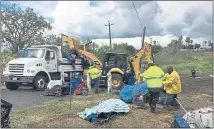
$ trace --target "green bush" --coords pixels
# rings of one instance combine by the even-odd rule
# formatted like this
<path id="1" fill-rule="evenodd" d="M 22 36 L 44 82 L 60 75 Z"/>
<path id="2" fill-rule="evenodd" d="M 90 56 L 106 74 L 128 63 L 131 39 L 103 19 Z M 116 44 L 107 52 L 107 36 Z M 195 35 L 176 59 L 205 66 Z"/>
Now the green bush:
<path id="1" fill-rule="evenodd" d="M 16 57 L 16 55 L 9 52 L 2 52 L 4 53 L 0 53 L 0 68 L 2 72 L 3 70 L 6 66 L 8 62 Z"/>
<path id="2" fill-rule="evenodd" d="M 166 49 L 158 53 L 154 56 L 154 60 L 159 66 L 165 70 L 166 70 L 166 67 L 170 65 L 174 67 L 178 73 L 183 74 L 191 73 L 189 72 L 193 69 L 194 69 L 198 72 L 210 72 L 213 70 L 212 65 L 213 65 L 212 56 L 208 56 L 206 53 L 196 52 L 182 52 L 178 51 L 178 52 L 174 54 L 168 50 Z"/>

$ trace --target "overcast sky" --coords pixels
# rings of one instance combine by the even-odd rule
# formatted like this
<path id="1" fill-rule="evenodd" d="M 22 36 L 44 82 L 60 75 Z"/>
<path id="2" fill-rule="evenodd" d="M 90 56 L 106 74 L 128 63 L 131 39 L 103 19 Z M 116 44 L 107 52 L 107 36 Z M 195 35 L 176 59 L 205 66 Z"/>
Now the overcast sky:
<path id="1" fill-rule="evenodd" d="M 22 1 L 17 1 L 17 2 L 21 8 L 31 7 L 33 8 L 47 19 L 52 22 L 52 25 L 56 28 L 62 29 L 65 34 L 72 36 L 76 38 L 82 39 L 85 37 L 77 37 L 70 33 L 75 33 L 90 37 L 94 41 L 98 43 L 108 43 L 109 41 L 108 27 L 104 25 L 109 21 L 115 25 L 111 26 L 112 34 L 112 38 L 117 38 L 112 40 L 114 44 L 114 42 L 126 42 L 133 45 L 138 48 L 140 47 L 141 38 L 140 37 L 142 34 L 142 28 L 136 13 L 134 9 L 131 1 L 60 1 L 38 1 L 34 2 Z M 189 36 L 197 43 L 202 43 L 203 40 L 212 40 L 212 1 L 134 1 L 136 7 L 143 25 L 147 26 L 147 36 L 153 36 L 152 37 L 153 40 L 158 40 L 160 44 L 164 46 L 168 44 L 170 40 L 177 37 L 181 35 L 185 36 Z M 54 32 L 59 35 L 62 31 Z M 150 41 L 148 37 L 146 39 L 147 43 Z M 66 32 L 70 32 L 69 34 Z"/>

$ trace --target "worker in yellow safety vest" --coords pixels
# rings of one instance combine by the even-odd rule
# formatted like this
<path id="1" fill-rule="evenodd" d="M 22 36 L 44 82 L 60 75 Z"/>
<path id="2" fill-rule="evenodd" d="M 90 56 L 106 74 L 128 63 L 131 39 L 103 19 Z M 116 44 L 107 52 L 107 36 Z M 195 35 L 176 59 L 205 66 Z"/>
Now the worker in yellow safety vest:
<path id="1" fill-rule="evenodd" d="M 142 81 L 147 83 L 147 85 L 149 92 L 150 95 L 148 99 L 149 99 L 148 101 L 151 108 L 151 112 L 154 113 L 155 113 L 156 105 L 158 101 L 160 94 L 160 93 L 162 90 L 162 82 L 165 78 L 165 72 L 164 74 L 163 70 L 153 63 L 149 63 L 147 68 L 145 72 L 141 74 L 140 73 L 140 78 L 141 76 Z"/>
<path id="2" fill-rule="evenodd" d="M 177 93 L 178 95 L 181 91 L 181 83 L 179 74 L 174 70 L 172 66 L 171 66 L 167 67 L 167 69 L 166 80 L 162 82 L 164 86 L 164 89 L 166 93 L 166 99 L 164 104 L 166 105 L 163 107 L 168 108 L 169 106 L 173 106 L 178 109 L 179 107 L 180 109 L 180 106 L 176 99 L 177 99 Z"/>
<path id="3" fill-rule="evenodd" d="M 99 88 L 100 84 L 100 79 L 101 73 L 99 69 L 95 67 L 97 66 L 95 64 L 92 66 L 90 66 L 87 74 L 89 75 L 87 76 L 90 83 L 88 83 L 88 88 L 90 93 L 92 91 L 91 88 L 92 86 L 95 91 L 95 93 L 98 93 Z"/>

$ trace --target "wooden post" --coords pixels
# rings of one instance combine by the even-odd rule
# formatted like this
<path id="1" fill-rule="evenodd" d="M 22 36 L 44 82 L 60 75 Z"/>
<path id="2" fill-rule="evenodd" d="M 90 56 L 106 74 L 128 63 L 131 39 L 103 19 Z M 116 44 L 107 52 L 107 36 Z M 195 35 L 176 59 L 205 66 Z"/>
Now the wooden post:
<path id="1" fill-rule="evenodd" d="M 71 94 L 72 89 L 71 91 L 72 87 L 72 72 L 70 72 L 70 112 L 71 110 L 71 96 L 72 92 Z"/>

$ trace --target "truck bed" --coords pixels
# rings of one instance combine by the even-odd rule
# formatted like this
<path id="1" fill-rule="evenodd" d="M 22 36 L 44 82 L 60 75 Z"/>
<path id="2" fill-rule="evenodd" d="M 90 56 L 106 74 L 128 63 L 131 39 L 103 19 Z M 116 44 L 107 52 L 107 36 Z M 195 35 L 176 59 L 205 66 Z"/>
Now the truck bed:
<path id="1" fill-rule="evenodd" d="M 59 58 L 60 62 L 61 60 L 61 65 L 72 65 L 72 62 L 70 61 L 66 58 Z M 81 64 L 82 62 L 82 60 L 80 59 L 76 59 L 75 64 Z"/>

